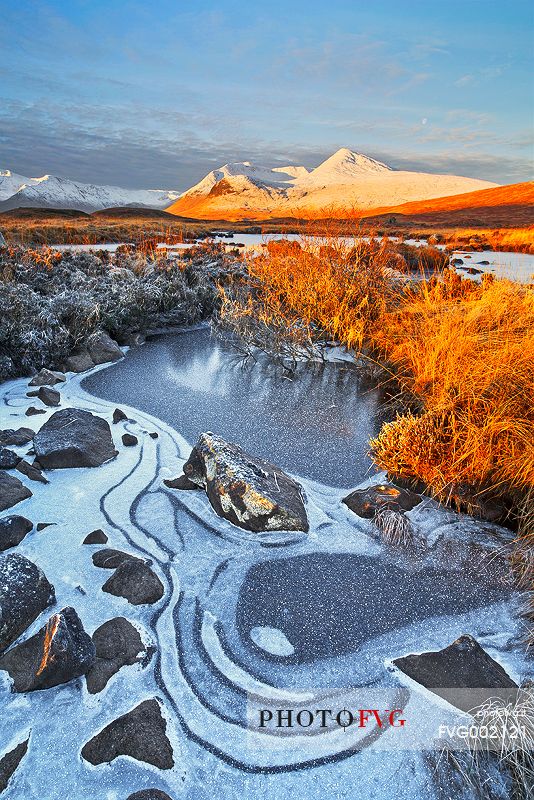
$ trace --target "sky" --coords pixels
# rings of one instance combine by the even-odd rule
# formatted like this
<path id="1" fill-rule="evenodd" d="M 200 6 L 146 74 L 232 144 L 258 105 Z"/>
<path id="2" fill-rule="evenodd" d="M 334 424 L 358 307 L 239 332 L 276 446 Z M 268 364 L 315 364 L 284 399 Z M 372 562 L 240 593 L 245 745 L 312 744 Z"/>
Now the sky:
<path id="1" fill-rule="evenodd" d="M 246 160 L 269 165 L 302 164 L 312 168 L 342 146 L 362 152 L 399 169 L 460 174 L 506 183 L 532 179 L 534 94 L 533 75 L 534 4 L 529 0 L 271 0 L 264 2 L 154 0 L 141 2 L 82 0 L 10 3 L 3 1 L 0 21 L 0 167 L 30 177 L 52 174 L 77 180 L 136 188 L 187 189 L 211 170 L 227 162 Z"/>

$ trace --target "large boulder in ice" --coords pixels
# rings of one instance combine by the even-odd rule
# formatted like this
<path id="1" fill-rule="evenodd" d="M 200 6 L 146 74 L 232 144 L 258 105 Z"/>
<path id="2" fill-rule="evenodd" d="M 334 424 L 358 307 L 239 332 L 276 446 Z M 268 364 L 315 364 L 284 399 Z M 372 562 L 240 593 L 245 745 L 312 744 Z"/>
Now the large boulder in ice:
<path id="1" fill-rule="evenodd" d="M 215 511 L 239 527 L 251 531 L 299 530 L 307 531 L 309 526 L 303 499 L 303 490 L 300 484 L 271 463 L 249 455 L 238 446 L 208 432 L 201 434 L 184 467 L 184 475 L 193 483 L 204 488 Z"/>
<path id="2" fill-rule="evenodd" d="M 129 712 L 113 721 L 83 746 L 81 753 L 82 757 L 94 765 L 110 762 L 119 756 L 126 755 L 143 762 L 151 764 L 160 769 L 171 769 L 174 765 L 173 752 L 172 747 L 166 735 L 166 722 L 162 715 L 159 702 L 154 698 L 141 703 Z"/>
<path id="3" fill-rule="evenodd" d="M 124 357 L 124 355 L 117 343 L 104 331 L 98 331 L 90 336 L 86 343 L 87 350 L 94 364 L 101 364 L 110 362 L 114 362 Z"/>
<path id="4" fill-rule="evenodd" d="M 0 652 L 9 646 L 39 615 L 55 598 L 54 588 L 48 581 L 42 570 L 29 560 L 20 554 L 14 553 L 0 557 Z"/>
<path id="5" fill-rule="evenodd" d="M 88 672 L 94 664 L 96 657 L 95 646 L 91 638 L 86 632 L 75 610 L 70 607 L 66 607 L 51 617 L 43 628 L 36 634 L 20 644 L 13 647 L 0 658 L 0 670 L 6 670 L 13 680 L 13 691 L 24 692 L 50 688 L 70 681 Z"/>
<path id="6" fill-rule="evenodd" d="M 7 448 L 0 447 L 0 469 L 5 470 L 14 469 L 17 465 L 21 459 L 21 456 L 15 453 L 14 451 Z"/>
<path id="7" fill-rule="evenodd" d="M 0 511 L 7 509 L 32 496 L 32 492 L 17 478 L 9 474 L 4 471 L 0 470 Z"/>
<path id="8" fill-rule="evenodd" d="M 55 469 L 75 467 L 96 467 L 115 457 L 118 453 L 115 449 L 109 425 L 107 421 L 86 411 L 73 408 L 68 408 L 56 412 L 48 419 L 34 437 L 34 446 L 36 457 L 43 469 Z"/>
<path id="9" fill-rule="evenodd" d="M 136 664 L 146 656 L 146 649 L 137 630 L 129 621 L 122 617 L 118 617 L 103 623 L 91 636 L 96 649 L 96 659 L 93 666 L 86 676 L 87 686 L 89 693 L 94 694 L 103 690 L 110 679 L 114 675 L 124 666 Z"/>
<path id="10" fill-rule="evenodd" d="M 0 760 L 0 793 L 2 793 L 7 787 L 11 777 L 15 772 L 20 763 L 28 751 L 29 738 L 19 743 L 15 748 L 14 748 L 3 756 Z"/>
<path id="11" fill-rule="evenodd" d="M 33 523 L 28 519 L 19 515 L 11 515 L 0 519 L 0 552 L 18 545 L 33 528 Z"/>
<path id="12" fill-rule="evenodd" d="M 518 687 L 502 666 L 485 651 L 472 636 L 465 634 L 441 650 L 408 655 L 394 660 L 394 665 L 415 681 L 464 711 L 471 711 L 491 697 L 499 697 L 507 702 L 515 700 Z"/>
<path id="13" fill-rule="evenodd" d="M 388 483 L 369 486 L 364 489 L 356 489 L 343 498 L 343 502 L 349 509 L 362 518 L 372 519 L 378 511 L 387 510 L 401 512 L 410 510 L 423 501 L 421 496 L 406 489 L 400 488 Z"/>

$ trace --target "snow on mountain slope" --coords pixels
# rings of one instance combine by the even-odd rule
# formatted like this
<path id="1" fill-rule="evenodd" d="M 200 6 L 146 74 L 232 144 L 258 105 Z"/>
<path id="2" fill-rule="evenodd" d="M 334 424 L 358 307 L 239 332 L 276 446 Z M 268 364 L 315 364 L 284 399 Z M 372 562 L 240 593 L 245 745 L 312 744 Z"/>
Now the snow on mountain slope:
<path id="1" fill-rule="evenodd" d="M 47 175 L 37 178 L 27 178 L 12 174 L 7 170 L 0 172 L 0 211 L 21 207 L 74 209 L 89 212 L 105 208 L 121 206 L 145 207 L 163 209 L 181 196 L 179 192 L 163 190 L 129 190 L 118 187 L 87 184 Z"/>
<path id="2" fill-rule="evenodd" d="M 342 148 L 310 172 L 303 167 L 281 167 L 272 169 L 243 162 L 228 164 L 211 172 L 166 209 L 171 213 L 205 219 L 227 219 L 281 217 L 316 215 L 321 213 L 334 215 L 354 209 L 360 210 L 487 189 L 496 185 L 486 181 L 464 177 L 394 170 L 387 165 L 363 154 Z"/>
<path id="3" fill-rule="evenodd" d="M 9 170 L 0 170 L 0 201 L 3 201 L 7 199 L 17 192 L 21 187 L 27 184 L 33 183 L 36 179 L 30 178 L 13 173 Z"/>

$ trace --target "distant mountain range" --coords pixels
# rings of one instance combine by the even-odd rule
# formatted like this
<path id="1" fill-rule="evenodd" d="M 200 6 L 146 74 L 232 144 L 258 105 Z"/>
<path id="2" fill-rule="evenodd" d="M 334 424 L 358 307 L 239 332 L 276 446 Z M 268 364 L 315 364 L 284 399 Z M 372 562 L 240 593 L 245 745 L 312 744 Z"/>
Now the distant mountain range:
<path id="1" fill-rule="evenodd" d="M 268 167 L 253 164 L 247 161 L 228 164 L 212 171 L 199 182 L 183 193 L 170 190 L 130 190 L 117 187 L 86 184 L 47 175 L 40 178 L 30 178 L 0 170 L 0 212 L 23 207 L 73 209 L 90 212 L 107 208 L 124 207 L 164 209 L 171 214 L 199 219 L 226 220 L 339 215 L 346 211 L 396 206 L 415 201 L 423 201 L 496 187 L 495 183 L 466 177 L 396 170 L 366 155 L 342 148 L 313 170 L 300 166 Z"/>

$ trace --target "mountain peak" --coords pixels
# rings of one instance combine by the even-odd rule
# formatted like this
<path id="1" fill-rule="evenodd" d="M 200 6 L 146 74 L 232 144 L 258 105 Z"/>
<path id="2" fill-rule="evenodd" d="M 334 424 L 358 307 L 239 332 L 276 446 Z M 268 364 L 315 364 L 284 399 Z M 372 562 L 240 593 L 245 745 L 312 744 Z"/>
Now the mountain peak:
<path id="1" fill-rule="evenodd" d="M 348 148 L 341 148 L 322 163 L 314 170 L 309 174 L 315 178 L 331 181 L 341 181 L 344 179 L 350 179 L 359 175 L 380 173 L 393 171 L 389 166 L 370 157 L 364 154 L 349 150 Z"/>

